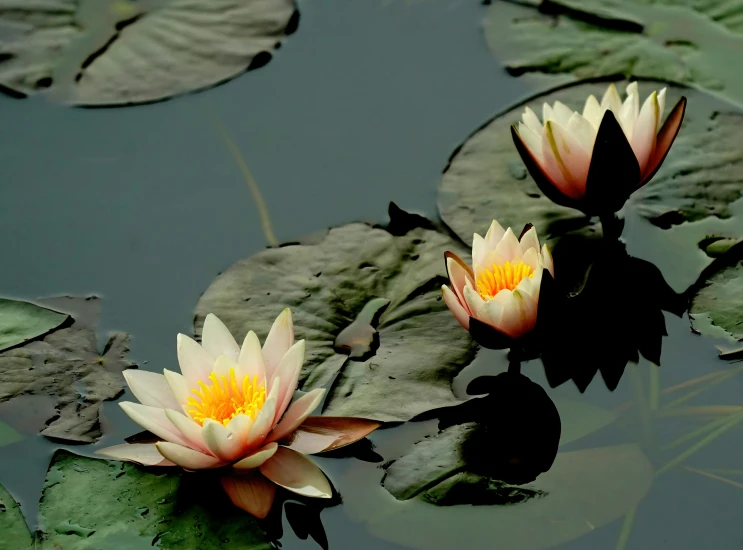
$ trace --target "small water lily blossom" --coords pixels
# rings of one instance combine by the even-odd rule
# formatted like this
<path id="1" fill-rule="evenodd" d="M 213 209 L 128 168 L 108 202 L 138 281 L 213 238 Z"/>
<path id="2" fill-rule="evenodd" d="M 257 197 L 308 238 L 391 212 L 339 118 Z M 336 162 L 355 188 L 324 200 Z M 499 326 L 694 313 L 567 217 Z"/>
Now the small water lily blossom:
<path id="1" fill-rule="evenodd" d="M 461 325 L 472 333 L 475 325 L 487 325 L 510 340 L 519 339 L 533 330 L 536 324 L 539 299 L 544 269 L 548 271 L 550 277 L 554 276 L 554 268 L 551 254 L 545 243 L 541 248 L 535 227 L 527 226 L 519 240 L 509 227 L 506 231 L 494 219 L 484 238 L 474 233 L 472 249 L 472 268 L 451 251 L 446 253 L 446 266 L 451 287 L 443 284 L 442 291 L 445 302 Z"/>
<path id="2" fill-rule="evenodd" d="M 517 149 L 530 173 L 543 193 L 555 203 L 578 209 L 589 215 L 613 213 L 619 211 L 631 194 L 649 181 L 659 169 L 679 131 L 685 113 L 686 97 L 681 97 L 661 126 L 661 122 L 666 100 L 666 89 L 651 93 L 641 106 L 638 85 L 634 81 L 626 87 L 626 98 L 623 103 L 614 84 L 610 84 L 600 103 L 592 94 L 586 101 L 582 113 L 575 112 L 561 102 L 543 105 L 542 121 L 530 108 L 526 107 L 518 126 L 512 126 L 512 136 Z"/>
<path id="3" fill-rule="evenodd" d="M 133 370 L 125 371 L 124 375 L 131 391 L 141 403 L 123 402 L 119 404 L 130 418 L 160 439 L 154 443 L 123 444 L 100 450 L 99 454 L 148 466 L 179 466 L 189 471 L 222 468 L 221 485 L 235 505 L 260 518 L 266 517 L 272 505 L 277 485 L 304 496 L 330 498 L 333 490 L 323 472 L 305 455 L 336 449 L 363 438 L 379 426 L 378 422 L 361 418 L 331 417 L 309 417 L 324 397 L 325 389 L 315 389 L 292 401 L 297 386 L 305 352 L 305 340 L 295 342 L 291 312 L 286 308 L 275 321 L 262 347 L 255 333 L 250 330 L 240 348 L 224 324 L 215 315 L 209 314 L 204 321 L 202 345 L 180 333 L 177 339 L 177 352 L 181 373 L 164 370 L 163 374 Z"/>

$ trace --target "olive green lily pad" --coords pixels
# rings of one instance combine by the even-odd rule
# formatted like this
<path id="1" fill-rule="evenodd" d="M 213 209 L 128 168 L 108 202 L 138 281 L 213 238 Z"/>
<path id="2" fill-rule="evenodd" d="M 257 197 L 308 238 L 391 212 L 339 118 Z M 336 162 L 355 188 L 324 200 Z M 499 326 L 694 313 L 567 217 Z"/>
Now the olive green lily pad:
<path id="1" fill-rule="evenodd" d="M 48 471 L 39 508 L 39 527 L 43 550 L 59 547 L 80 550 L 97 550 L 107 548 L 127 550 L 143 550 L 154 547 L 170 550 L 265 550 L 271 547 L 264 532 L 253 517 L 232 505 L 222 491 L 217 478 L 202 479 L 200 474 L 186 474 L 177 469 L 145 469 L 126 463 L 85 458 L 63 451 L 57 451 Z"/>
<path id="2" fill-rule="evenodd" d="M 234 77 L 250 68 L 265 64 L 271 58 L 270 53 L 286 35 L 296 27 L 297 17 L 293 0 L 214 0 L 207 2 L 192 0 L 53 0 L 33 3 L 20 9 L 17 0 L 0 0 L 0 85 L 20 97 L 43 92 L 58 102 L 82 105 L 117 105 L 150 102 L 209 87 Z"/>
<path id="3" fill-rule="evenodd" d="M 25 521 L 19 505 L 2 485 L 0 485 L 0 532 L 3 543 L 7 548 L 21 550 L 30 549 L 32 545 L 33 540 Z"/>
<path id="4" fill-rule="evenodd" d="M 55 404 L 55 414 L 49 418 L 41 434 L 50 437 L 89 444 L 101 436 L 100 414 L 103 401 L 115 399 L 123 393 L 125 384 L 121 371 L 134 365 L 125 358 L 128 348 L 128 335 L 120 332 L 111 333 L 102 353 L 99 354 L 96 331 L 84 320 L 67 328 L 58 330 L 37 341 L 0 353 L 0 403 L 8 402 L 5 411 L 10 410 L 16 398 L 19 407 L 23 406 L 24 399 L 30 396 L 42 396 L 52 398 Z M 12 414 L 7 420 L 11 422 Z"/>
<path id="5" fill-rule="evenodd" d="M 491 548 L 495 536 L 499 545 L 510 550 L 543 550 L 573 540 L 620 518 L 640 502 L 650 488 L 653 474 L 651 463 L 636 444 L 627 444 L 558 453 L 552 468 L 528 485 L 512 487 L 467 473 L 453 464 L 429 460 L 431 456 L 442 457 L 451 456 L 452 438 L 443 436 L 446 431 L 430 439 L 440 439 L 441 445 L 431 441 L 427 452 L 416 458 L 416 448 L 388 468 L 383 487 L 376 484 L 373 467 L 359 464 L 353 466 L 339 485 L 346 509 L 353 520 L 362 523 L 374 536 L 411 548 L 423 550 L 442 550 L 462 546 L 465 533 L 467 548 Z M 392 485 L 398 494 L 415 495 L 407 500 L 399 501 L 384 488 Z M 488 503 L 487 495 L 492 504 L 500 502 L 509 505 L 465 505 Z M 463 430 L 467 426 L 455 426 L 448 430 Z M 440 504 L 460 504 L 444 507 Z"/>
<path id="6" fill-rule="evenodd" d="M 465 242 L 471 242 L 473 233 L 484 233 L 494 217 L 504 226 L 519 228 L 531 222 L 541 235 L 552 238 L 575 232 L 594 233 L 601 229 L 579 211 L 556 205 L 543 195 L 527 171 L 512 142 L 509 126 L 518 122 L 526 105 L 540 113 L 542 103 L 560 101 L 579 111 L 590 94 L 601 96 L 609 82 L 584 82 L 554 89 L 530 99 L 496 116 L 471 135 L 454 153 L 444 171 L 438 194 L 439 211 L 446 224 Z M 689 101 L 683 126 L 661 169 L 649 183 L 630 197 L 627 206 L 658 227 L 665 228 L 687 221 L 697 221 L 711 216 L 730 217 L 729 205 L 741 197 L 743 186 L 743 150 L 729 146 L 743 139 L 743 113 L 736 107 L 713 98 L 701 92 L 655 81 L 642 81 L 639 88 L 643 96 L 668 85 L 666 115 L 681 95 L 687 96 Z"/>
<path id="7" fill-rule="evenodd" d="M 206 291 L 196 306 L 195 332 L 199 336 L 206 314 L 215 313 L 239 340 L 251 329 L 264 339 L 275 317 L 287 306 L 292 309 L 297 339 L 307 341 L 306 361 L 300 379 L 300 389 L 305 391 L 332 383 L 324 407 L 324 414 L 359 416 L 382 421 L 405 421 L 426 410 L 457 403 L 451 389 L 451 380 L 474 358 L 476 347 L 468 333 L 460 326 L 441 299 L 441 284 L 446 283 L 444 253 L 448 249 L 467 256 L 460 245 L 442 233 L 418 227 L 402 235 L 394 235 L 384 229 L 362 224 L 352 224 L 331 229 L 313 242 L 268 249 L 238 262 L 218 277 Z M 346 330 L 349 325 L 359 332 L 355 335 Z M 367 353 L 359 348 L 368 345 Z"/>
<path id="8" fill-rule="evenodd" d="M 69 319 L 68 315 L 26 302 L 0 298 L 0 351 L 17 346 L 25 342 L 39 337 L 57 328 Z"/>
<path id="9" fill-rule="evenodd" d="M 554 75 L 568 74 L 578 78 L 585 78 L 618 74 L 676 81 L 715 90 L 736 101 L 743 101 L 743 75 L 738 71 L 731 71 L 730 66 L 736 66 L 743 44 L 743 31 L 738 4 L 725 0 L 622 0 L 550 0 L 527 5 L 497 1 L 490 7 L 484 23 L 486 41 L 511 74 L 538 73 Z"/>

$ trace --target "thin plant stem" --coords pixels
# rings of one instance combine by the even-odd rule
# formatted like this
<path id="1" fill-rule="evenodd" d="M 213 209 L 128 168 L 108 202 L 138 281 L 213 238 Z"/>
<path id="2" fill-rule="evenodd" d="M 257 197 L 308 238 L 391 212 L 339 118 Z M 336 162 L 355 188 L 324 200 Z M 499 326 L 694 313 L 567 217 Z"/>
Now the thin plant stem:
<path id="1" fill-rule="evenodd" d="M 743 483 L 742 483 L 711 473 L 708 471 L 696 469 L 685 465 L 684 469 L 693 473 L 707 477 L 727 484 L 738 488 L 743 489 Z"/>
<path id="2" fill-rule="evenodd" d="M 625 514 L 624 519 L 617 542 L 616 550 L 626 550 L 633 526 L 638 506 L 636 505 Z"/>
<path id="3" fill-rule="evenodd" d="M 649 407 L 651 411 L 655 411 L 659 409 L 660 395 L 660 368 L 654 365 L 650 365 L 649 376 Z"/>

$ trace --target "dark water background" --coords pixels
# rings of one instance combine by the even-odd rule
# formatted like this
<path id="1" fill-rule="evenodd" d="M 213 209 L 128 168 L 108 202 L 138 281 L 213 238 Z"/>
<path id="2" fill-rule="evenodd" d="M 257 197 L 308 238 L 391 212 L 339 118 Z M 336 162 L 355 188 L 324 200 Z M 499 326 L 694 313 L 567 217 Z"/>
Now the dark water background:
<path id="1" fill-rule="evenodd" d="M 37 98 L 20 101 L 0 96 L 0 179 L 4 188 L 0 208 L 0 293 L 30 300 L 46 296 L 95 294 L 103 297 L 100 333 L 115 329 L 132 333 L 130 358 L 147 370 L 176 369 L 175 333 L 192 333 L 193 306 L 218 272 L 267 246 L 257 210 L 238 168 L 211 122 L 210 109 L 225 125 L 245 157 L 264 196 L 278 241 L 288 241 L 327 227 L 355 221 L 384 222 L 389 201 L 432 218 L 436 216 L 436 187 L 449 154 L 471 131 L 496 112 L 534 92 L 533 81 L 508 77 L 486 46 L 479 29 L 486 7 L 466 0 L 388 1 L 300 0 L 301 24 L 267 66 L 206 92 L 152 105 L 114 109 L 75 109 L 58 106 Z M 655 481 L 638 514 L 629 549 L 743 549 L 743 529 L 739 525 L 742 490 L 697 476 L 671 473 Z M 31 526 L 49 458 L 57 445 L 37 436 L 0 449 L 0 481 L 19 499 Z M 662 386 L 703 375 L 723 366 L 711 340 L 691 334 L 687 320 L 666 315 L 669 337 L 664 340 Z M 383 550 L 401 547 L 376 539 L 348 519 L 342 505 L 321 514 L 331 549 Z M 698 454 L 719 467 L 736 468 L 743 458 L 743 439 L 738 428 Z M 560 547 L 578 550 L 614 548 L 622 520 Z M 113 403 L 105 403 L 105 416 L 113 431 L 95 447 L 112 445 L 138 430 Z M 455 389 L 461 396 L 468 380 L 506 365 L 501 353 L 485 352 L 456 380 Z M 586 394 L 589 400 L 610 408 L 628 399 L 631 386 L 626 376 L 612 395 L 597 378 Z M 648 228 L 636 221 L 627 231 L 630 252 L 671 266 L 662 249 L 652 250 L 635 238 Z M 704 395 L 709 404 L 737 404 L 743 388 L 738 378 Z M 298 540 L 285 522 L 284 549 L 318 548 L 315 542 Z M 333 480 L 346 468 L 346 461 L 321 458 L 317 461 Z M 590 440 L 597 445 L 627 441 L 623 434 L 611 429 Z M 524 373 L 545 384 L 539 361 L 524 366 Z M 509 544 L 493 532 L 493 548 L 509 550 Z M 579 395 L 570 383 L 559 390 L 565 395 Z M 380 442 L 391 433 L 386 429 L 371 438 Z M 91 446 L 74 450 L 92 452 Z"/>

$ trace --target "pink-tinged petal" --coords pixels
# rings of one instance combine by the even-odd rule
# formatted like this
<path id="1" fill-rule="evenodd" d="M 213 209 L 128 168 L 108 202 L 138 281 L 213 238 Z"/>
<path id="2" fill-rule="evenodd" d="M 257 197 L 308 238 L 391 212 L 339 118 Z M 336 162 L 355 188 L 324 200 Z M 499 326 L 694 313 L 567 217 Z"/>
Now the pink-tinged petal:
<path id="1" fill-rule="evenodd" d="M 462 300 L 461 302 L 452 290 L 446 285 L 442 285 L 442 292 L 445 303 L 462 327 L 469 331 L 469 321 L 471 314 L 468 310 L 465 309 L 466 305 L 466 301 Z M 465 306 L 462 305 L 464 302 Z"/>
<path id="2" fill-rule="evenodd" d="M 549 248 L 546 243 L 542 246 L 541 255 L 542 263 L 544 267 L 548 270 L 554 278 L 554 264 L 551 252 Z"/>
<path id="3" fill-rule="evenodd" d="M 204 421 L 203 432 L 203 440 L 209 452 L 224 462 L 232 462 L 237 460 L 247 452 L 248 446 L 246 440 L 242 440 L 237 437 L 226 427 L 220 423 L 208 418 Z"/>
<path id="4" fill-rule="evenodd" d="M 235 463 L 232 467 L 237 470 L 249 470 L 257 468 L 273 456 L 278 448 L 278 443 L 272 442 L 261 448 L 251 455 Z"/>
<path id="5" fill-rule="evenodd" d="M 591 125 L 596 133 L 600 125 L 603 114 L 603 110 L 598 101 L 594 95 L 590 95 L 585 103 L 582 115 Z"/>
<path id="6" fill-rule="evenodd" d="M 156 373 L 134 369 L 127 369 L 122 373 L 128 386 L 136 398 L 144 405 L 162 408 L 181 408 L 163 375 Z"/>
<path id="7" fill-rule="evenodd" d="M 213 372 L 219 377 L 226 377 L 228 380 L 230 376 L 230 369 L 236 369 L 236 375 L 240 373 L 237 372 L 237 364 L 229 356 L 225 355 L 221 355 L 214 361 Z"/>
<path id="8" fill-rule="evenodd" d="M 658 124 L 660 125 L 662 115 L 663 115 L 665 107 L 665 102 L 666 98 L 667 88 L 663 88 L 658 94 L 657 98 L 658 102 L 659 110 L 659 117 Z M 660 130 L 659 126 L 656 130 Z"/>
<path id="9" fill-rule="evenodd" d="M 229 476 L 222 476 L 220 480 L 223 488 L 234 505 L 243 510 L 260 519 L 264 519 L 270 511 L 275 498 L 276 486 L 258 473 L 247 477 Z"/>
<path id="10" fill-rule="evenodd" d="M 362 439 L 382 425 L 380 422 L 363 418 L 351 417 L 337 417 L 318 416 L 307 418 L 303 424 L 283 443 L 289 448 L 303 454 L 314 454 L 331 451 L 351 444 Z"/>
<path id="11" fill-rule="evenodd" d="M 518 239 L 511 229 L 510 227 L 509 227 L 496 247 L 495 252 L 501 256 L 506 261 L 512 262 L 520 260 L 522 254 L 520 244 Z"/>
<path id="12" fill-rule="evenodd" d="M 639 164 L 641 173 L 645 170 L 651 154 L 655 148 L 657 129 L 660 116 L 657 94 L 654 91 L 647 99 L 642 107 L 632 139 L 630 143 L 637 159 Z"/>
<path id="13" fill-rule="evenodd" d="M 226 464 L 218 458 L 183 446 L 168 442 L 163 441 L 155 444 L 158 450 L 164 458 L 187 470 L 199 470 L 217 468 Z"/>
<path id="14" fill-rule="evenodd" d="M 327 391 L 322 388 L 318 388 L 309 392 L 298 399 L 290 405 L 280 422 L 276 426 L 269 434 L 267 441 L 277 441 L 289 435 L 299 427 L 311 414 L 319 405 Z"/>
<path id="15" fill-rule="evenodd" d="M 263 348 L 263 356 L 267 379 L 271 378 L 286 352 L 294 345 L 294 332 L 292 316 L 290 309 L 286 308 L 281 313 L 274 322 L 264 343 Z"/>
<path id="16" fill-rule="evenodd" d="M 263 407 L 256 417 L 251 427 L 247 437 L 248 448 L 253 448 L 262 445 L 268 434 L 275 425 L 274 421 L 277 404 L 277 398 L 281 380 L 277 378 L 274 382 L 265 402 Z"/>
<path id="17" fill-rule="evenodd" d="M 519 122 L 518 130 L 519 134 L 528 148 L 536 158 L 541 158 L 542 154 L 542 142 L 541 133 L 537 134 L 524 124 Z"/>
<path id="18" fill-rule="evenodd" d="M 572 197 L 579 198 L 585 194 L 587 177 L 591 161 L 591 154 L 584 149 L 578 141 L 560 125 L 549 122 L 546 126 L 545 137 L 547 142 L 565 180 Z"/>
<path id="19" fill-rule="evenodd" d="M 258 376 L 259 382 L 266 379 L 265 368 L 263 354 L 259 340 L 255 332 L 251 331 L 246 336 L 243 343 L 238 360 L 238 364 L 242 375 L 248 375 L 252 381 L 254 376 Z"/>
<path id="20" fill-rule="evenodd" d="M 576 188 L 569 179 L 570 174 L 560 159 L 559 159 L 557 146 L 554 140 L 553 130 L 549 129 L 554 126 L 554 122 L 548 121 L 545 127 L 545 131 L 542 137 L 543 141 L 542 146 L 542 158 L 541 167 L 551 182 L 561 194 L 573 200 L 579 200 L 584 196 Z"/>
<path id="21" fill-rule="evenodd" d="M 677 135 L 684 117 L 686 102 L 686 98 L 682 97 L 673 109 L 664 123 L 657 137 L 656 146 L 643 173 L 642 181 L 641 185 L 650 180 L 660 167 Z"/>
<path id="22" fill-rule="evenodd" d="M 540 135 L 542 131 L 543 127 L 538 117 L 530 107 L 526 107 L 522 116 L 523 123 L 533 132 L 538 135 Z"/>
<path id="23" fill-rule="evenodd" d="M 471 316 L 485 323 L 491 324 L 489 319 L 485 310 L 485 302 L 476 290 L 470 286 L 466 286 L 464 290 L 465 299 L 472 314 Z"/>
<path id="24" fill-rule="evenodd" d="M 187 408 L 187 400 L 191 395 L 185 379 L 180 373 L 178 373 L 164 369 L 163 374 L 166 381 L 179 406 L 175 408 Z"/>
<path id="25" fill-rule="evenodd" d="M 505 234 L 506 230 L 495 220 L 493 220 L 485 236 L 485 241 L 487 249 L 491 249 L 494 250 Z"/>
<path id="26" fill-rule="evenodd" d="M 254 422 L 252 418 L 243 414 L 238 414 L 226 425 L 227 429 L 232 433 L 234 437 L 245 444 L 249 449 L 248 440 L 249 434 Z"/>
<path id="27" fill-rule="evenodd" d="M 591 154 L 594 146 L 597 133 L 597 131 L 583 116 L 578 113 L 573 113 L 567 124 L 566 128 L 567 132 L 575 138 L 587 154 Z"/>
<path id="28" fill-rule="evenodd" d="M 471 268 L 465 264 L 460 258 L 453 253 L 446 251 L 445 256 L 447 272 L 453 292 L 469 315 L 470 313 L 464 300 L 463 290 L 468 280 L 474 285 L 474 275 Z"/>
<path id="29" fill-rule="evenodd" d="M 480 277 L 483 272 L 491 269 L 495 266 L 504 264 L 507 260 L 495 250 L 488 250 L 482 259 L 480 264 L 475 265 L 475 280 Z M 471 286 L 475 287 L 474 280 Z"/>
<path id="30" fill-rule="evenodd" d="M 539 242 L 536 229 L 535 227 L 531 227 L 523 236 L 520 240 L 520 247 L 522 252 L 522 256 L 526 254 L 530 249 L 539 250 Z"/>
<path id="31" fill-rule="evenodd" d="M 536 319 L 535 310 L 532 318 L 526 314 L 532 311 L 527 301 L 533 301 L 532 296 L 526 296 L 519 291 L 515 291 L 503 290 L 496 295 L 492 302 L 498 302 L 502 307 L 502 314 L 497 327 L 497 329 L 513 338 L 518 338 L 529 332 L 533 327 Z"/>
<path id="32" fill-rule="evenodd" d="M 174 466 L 175 464 L 162 456 L 157 449 L 155 444 L 122 444 L 94 451 L 98 454 L 113 459 L 133 462 L 145 466 Z"/>
<path id="33" fill-rule="evenodd" d="M 305 355 L 305 340 L 300 340 L 293 345 L 285 354 L 275 371 L 273 380 L 270 381 L 271 384 L 280 378 L 281 382 L 276 399 L 277 407 L 275 420 L 271 427 L 275 425 L 288 406 L 297 388 L 299 378 Z"/>
<path id="34" fill-rule="evenodd" d="M 165 411 L 162 409 L 129 402 L 122 402 L 118 404 L 132 420 L 161 439 L 182 445 L 188 446 L 189 442 L 177 428 L 170 421 L 166 416 Z"/>
<path id="35" fill-rule="evenodd" d="M 332 489 L 329 482 L 320 468 L 308 458 L 302 454 L 284 447 L 279 447 L 273 457 L 260 466 L 260 471 L 266 478 L 280 486 L 303 496 L 319 498 L 330 498 L 332 494 Z"/>
<path id="36" fill-rule="evenodd" d="M 178 334 L 177 341 L 177 352 L 180 368 L 188 386 L 192 388 L 198 387 L 198 381 L 206 381 L 211 373 L 214 364 L 215 358 L 200 345 L 189 337 L 183 334 Z"/>
<path id="37" fill-rule="evenodd" d="M 216 315 L 210 313 L 206 316 L 203 327 L 202 338 L 202 347 L 214 357 L 225 355 L 230 358 L 233 362 L 237 362 L 238 357 L 240 350 L 234 338 L 228 329 Z"/>
<path id="38" fill-rule="evenodd" d="M 571 109 L 564 104 L 557 100 L 553 105 L 554 121 L 561 126 L 566 127 L 570 118 L 575 113 Z"/>
<path id="39" fill-rule="evenodd" d="M 617 116 L 620 111 L 622 106 L 621 98 L 614 84 L 613 83 L 609 85 L 602 99 L 601 106 L 602 110 L 611 109 Z"/>
<path id="40" fill-rule="evenodd" d="M 178 411 L 170 409 L 166 409 L 165 414 L 167 418 L 181 433 L 190 447 L 208 454 L 208 450 L 203 438 L 202 431 L 202 426 L 195 422 L 190 416 Z"/>

